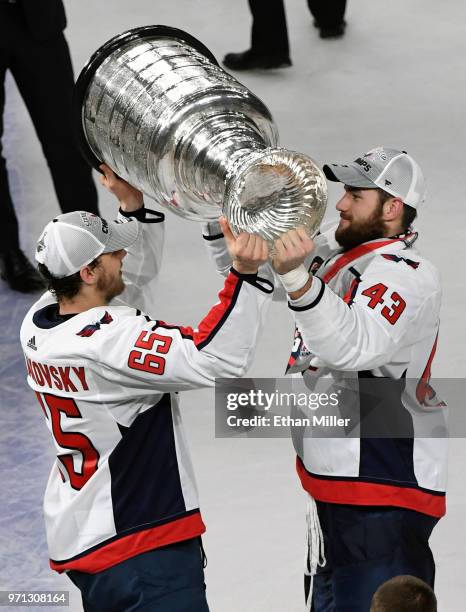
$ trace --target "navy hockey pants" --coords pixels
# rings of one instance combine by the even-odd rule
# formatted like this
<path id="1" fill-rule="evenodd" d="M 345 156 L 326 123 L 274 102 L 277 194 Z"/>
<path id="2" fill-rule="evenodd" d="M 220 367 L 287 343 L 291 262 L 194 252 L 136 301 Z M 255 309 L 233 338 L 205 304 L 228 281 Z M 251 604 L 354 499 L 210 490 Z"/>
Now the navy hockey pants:
<path id="1" fill-rule="evenodd" d="M 68 572 L 68 576 L 81 591 L 84 611 L 89 612 L 209 612 L 205 589 L 203 565 L 203 558 L 198 538 L 156 549 L 133 557 L 97 574 L 92 574 L 75 571 Z"/>
<path id="2" fill-rule="evenodd" d="M 382 583 L 397 575 L 414 575 L 434 587 L 435 566 L 428 540 L 438 519 L 410 510 L 391 507 L 364 507 L 316 502 L 324 539 L 326 564 L 314 578 L 312 612 L 369 612 L 373 594 Z M 310 579 L 305 576 L 305 591 L 307 600 Z"/>

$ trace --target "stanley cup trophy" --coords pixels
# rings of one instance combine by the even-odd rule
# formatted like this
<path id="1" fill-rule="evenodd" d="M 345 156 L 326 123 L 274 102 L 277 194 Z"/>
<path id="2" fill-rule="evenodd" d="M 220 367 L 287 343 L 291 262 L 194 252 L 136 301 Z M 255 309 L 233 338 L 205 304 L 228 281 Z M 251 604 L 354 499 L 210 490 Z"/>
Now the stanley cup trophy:
<path id="1" fill-rule="evenodd" d="M 206 221 L 216 220 L 223 212 L 235 234 L 245 231 L 258 234 L 270 241 L 290 229 L 303 225 L 311 236 L 317 232 L 325 211 L 327 196 L 325 176 L 308 156 L 277 147 L 278 134 L 269 111 L 261 101 L 229 74 L 220 68 L 210 51 L 201 43 L 184 31 L 164 26 L 149 26 L 131 30 L 110 40 L 94 54 L 78 79 L 75 98 L 75 125 L 81 149 L 87 160 L 96 168 L 105 161 L 118 175 L 173 212 L 185 218 Z"/>

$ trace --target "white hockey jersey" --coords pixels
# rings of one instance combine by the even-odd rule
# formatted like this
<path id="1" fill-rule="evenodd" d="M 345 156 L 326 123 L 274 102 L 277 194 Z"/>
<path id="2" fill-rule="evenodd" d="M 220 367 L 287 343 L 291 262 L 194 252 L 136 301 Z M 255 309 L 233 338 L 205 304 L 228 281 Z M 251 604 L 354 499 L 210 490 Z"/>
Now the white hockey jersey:
<path id="1" fill-rule="evenodd" d="M 21 343 L 24 351 L 29 385 L 34 390 L 55 444 L 57 458 L 50 475 L 45 495 L 44 509 L 51 568 L 59 571 L 75 569 L 93 574 L 142 552 L 200 535 L 205 529 L 200 513 L 194 476 L 177 405 L 177 391 L 213 385 L 215 377 L 241 377 L 251 363 L 262 311 L 268 301 L 267 289 L 258 285 L 251 276 L 243 276 L 232 271 L 226 279 L 217 303 L 195 329 L 166 324 L 131 306 L 111 304 L 74 315 L 60 316 L 57 303 L 50 293 L 45 293 L 26 315 L 21 330 Z M 143 266 L 142 251 L 154 254 L 154 241 L 160 240 L 160 226 L 145 224 L 140 243 L 129 249 L 123 268 L 125 278 L 130 277 L 128 289 L 135 296 L 141 276 L 147 282 L 156 270 L 148 258 Z"/>
<path id="2" fill-rule="evenodd" d="M 400 415 L 411 435 L 404 437 L 312 437 L 312 431 L 294 440 L 297 453 L 297 471 L 304 488 L 317 500 L 343 504 L 400 506 L 438 517 L 445 513 L 445 495 L 447 471 L 447 438 L 432 438 L 424 433 L 445 424 L 445 405 L 434 397 L 429 381 L 437 341 L 441 295 L 440 278 L 435 268 L 414 249 L 415 233 L 396 238 L 372 240 L 344 253 L 334 239 L 335 226 L 315 239 L 316 247 L 306 264 L 315 277 L 309 292 L 289 304 L 296 321 L 295 341 L 286 373 L 304 378 L 307 388 L 314 389 L 319 381 L 327 385 L 346 386 L 348 379 L 387 379 L 400 381 L 399 395 L 389 407 Z M 219 272 L 224 272 L 229 257 L 213 225 L 203 228 Z"/>

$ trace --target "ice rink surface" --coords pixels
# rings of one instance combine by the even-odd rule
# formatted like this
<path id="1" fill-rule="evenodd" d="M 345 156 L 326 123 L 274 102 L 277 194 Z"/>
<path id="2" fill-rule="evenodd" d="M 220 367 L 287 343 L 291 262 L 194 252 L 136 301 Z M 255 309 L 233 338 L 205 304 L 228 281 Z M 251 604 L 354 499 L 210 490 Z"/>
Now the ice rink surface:
<path id="1" fill-rule="evenodd" d="M 237 77 L 268 105 L 278 126 L 282 145 L 308 154 L 319 163 L 351 160 L 378 144 L 406 150 L 421 164 L 428 182 L 428 200 L 417 224 L 420 249 L 441 270 L 444 290 L 440 342 L 432 374 L 438 377 L 465 377 L 466 328 L 464 324 L 465 274 L 465 110 L 466 4 L 461 0 L 393 0 L 389 2 L 349 0 L 347 33 L 342 40 L 320 41 L 304 0 L 288 0 L 287 9 L 293 67 L 277 71 L 237 73 Z M 294 455 L 289 439 L 214 439 L 213 391 L 205 390 L 183 394 L 183 414 L 196 470 L 203 513 L 208 530 L 204 540 L 208 557 L 207 580 L 209 602 L 213 612 L 297 612 L 303 610 L 302 581 L 304 550 L 304 499 L 294 471 Z M 52 460 L 52 445 L 36 400 L 26 386 L 24 364 L 18 341 L 18 329 L 32 298 L 15 294 L 0 284 L 1 367 L 0 460 L 2 499 L 0 521 L 0 589 L 70 589 L 72 612 L 82 610 L 79 595 L 68 579 L 49 571 L 41 509 L 42 497 Z M 225 53 L 248 48 L 250 21 L 246 0 L 177 0 L 173 1 L 65 0 L 70 25 L 66 31 L 77 73 L 97 47 L 114 35 L 134 26 L 164 24 L 184 29 L 203 41 L 220 61 Z M 222 284 L 207 257 L 198 225 L 168 215 L 166 251 L 151 315 L 170 322 L 195 325 L 208 310 Z M 8 77 L 6 122 L 4 142 L 24 252 L 32 257 L 35 240 L 46 221 L 59 212 L 48 171 L 30 121 L 12 80 Z M 448 510 L 430 539 L 437 564 L 437 589 L 440 612 L 462 612 L 465 608 L 466 531 L 465 440 L 453 439 L 451 445 Z M 292 319 L 284 304 L 274 302 L 251 374 L 260 377 L 282 376 L 292 342 Z M 116 205 L 107 194 L 101 192 L 101 209 L 105 217 L 115 215 Z M 335 217 L 334 205 L 342 188 L 332 185 L 327 216 Z"/>

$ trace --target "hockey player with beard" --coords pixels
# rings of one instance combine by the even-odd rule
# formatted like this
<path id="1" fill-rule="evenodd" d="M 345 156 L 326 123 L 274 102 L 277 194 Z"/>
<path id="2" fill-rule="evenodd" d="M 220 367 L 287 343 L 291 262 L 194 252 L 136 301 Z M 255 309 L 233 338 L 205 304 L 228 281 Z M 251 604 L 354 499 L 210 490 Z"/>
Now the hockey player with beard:
<path id="1" fill-rule="evenodd" d="M 369 610 L 372 596 L 381 583 L 401 573 L 417 576 L 433 587 L 435 567 L 428 540 L 435 525 L 444 512 L 447 463 L 447 440 L 425 435 L 425 423 L 443 422 L 444 407 L 428 384 L 437 342 L 441 293 L 439 273 L 413 246 L 417 236 L 411 225 L 425 197 L 424 177 L 417 162 L 405 152 L 379 147 L 350 163 L 323 166 L 327 179 L 344 184 L 344 194 L 335 206 L 340 214 L 339 225 L 311 240 L 302 228 L 289 231 L 276 241 L 273 267 L 286 290 L 296 325 L 295 339 L 287 373 L 300 378 L 310 390 L 321 384 L 344 387 L 389 381 L 395 393 L 383 402 L 387 421 L 396 416 L 404 426 L 400 436 L 312 437 L 312 432 L 294 440 L 297 453 L 297 471 L 302 485 L 309 495 L 309 547 L 305 581 L 307 603 L 317 612 Z M 219 270 L 225 270 L 227 258 L 219 240 L 209 242 Z M 214 233 L 214 227 L 206 227 L 204 231 Z M 359 398 L 361 413 L 365 407 Z"/>

